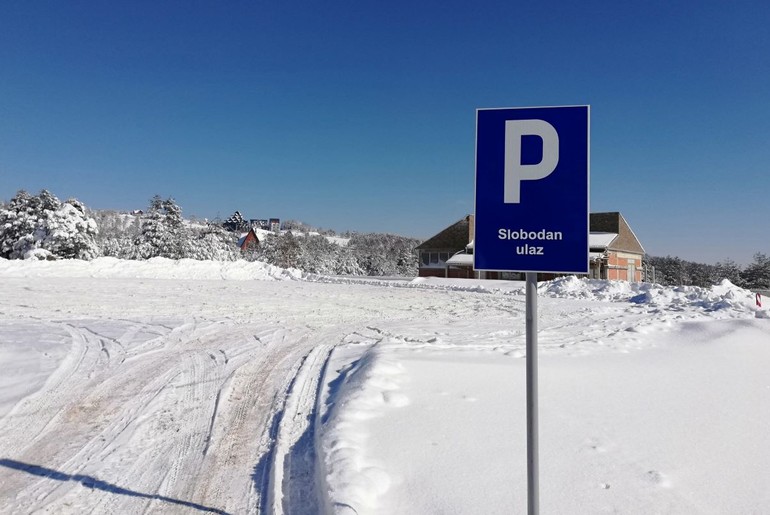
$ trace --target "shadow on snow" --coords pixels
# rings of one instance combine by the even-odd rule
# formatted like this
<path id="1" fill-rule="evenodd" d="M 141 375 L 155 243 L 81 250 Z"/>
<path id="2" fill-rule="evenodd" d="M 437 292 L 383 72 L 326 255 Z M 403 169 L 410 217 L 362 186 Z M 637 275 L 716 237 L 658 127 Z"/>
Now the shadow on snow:
<path id="1" fill-rule="evenodd" d="M 191 508 L 204 512 L 214 513 L 221 515 L 231 515 L 222 510 L 187 501 L 171 498 L 155 494 L 149 494 L 135 491 L 112 484 L 87 475 L 77 474 L 68 474 L 52 469 L 32 464 L 25 463 L 10 459 L 4 458 L 0 460 L 0 466 L 28 473 L 34 475 L 60 481 L 72 481 L 81 483 L 85 487 L 104 491 L 116 494 L 157 500 Z"/>

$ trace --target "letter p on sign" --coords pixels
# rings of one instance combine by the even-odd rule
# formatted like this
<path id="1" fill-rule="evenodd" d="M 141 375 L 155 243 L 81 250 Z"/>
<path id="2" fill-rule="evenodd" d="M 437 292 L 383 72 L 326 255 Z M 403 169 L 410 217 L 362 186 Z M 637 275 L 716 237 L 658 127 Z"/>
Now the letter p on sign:
<path id="1" fill-rule="evenodd" d="M 520 204 L 520 197 L 521 181 L 528 180 L 539 180 L 548 176 L 555 170 L 559 160 L 559 139 L 558 134 L 554 127 L 546 121 L 537 119 L 505 121 L 504 204 Z M 541 162 L 536 164 L 522 164 L 522 138 L 526 135 L 538 136 L 542 139 L 543 149 Z"/>

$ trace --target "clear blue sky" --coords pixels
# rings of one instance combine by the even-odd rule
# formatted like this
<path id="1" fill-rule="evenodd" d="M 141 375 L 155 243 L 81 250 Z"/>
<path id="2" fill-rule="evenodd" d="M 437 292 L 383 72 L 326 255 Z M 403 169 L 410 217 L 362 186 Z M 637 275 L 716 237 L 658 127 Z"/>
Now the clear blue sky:
<path id="1" fill-rule="evenodd" d="M 475 110 L 481 107 L 591 104 L 591 211 L 622 211 L 649 253 L 706 262 L 729 258 L 746 264 L 757 250 L 770 254 L 770 9 L 766 1 L 746 2 L 532 2 L 190 1 L 180 2 L 16 1 L 0 4 L 0 199 L 9 200 L 18 189 L 49 189 L 62 199 L 74 196 L 95 209 L 144 209 L 153 195 L 174 196 L 187 216 L 226 218 L 237 209 L 250 218 L 294 218 L 322 227 L 429 237 L 473 210 Z"/>

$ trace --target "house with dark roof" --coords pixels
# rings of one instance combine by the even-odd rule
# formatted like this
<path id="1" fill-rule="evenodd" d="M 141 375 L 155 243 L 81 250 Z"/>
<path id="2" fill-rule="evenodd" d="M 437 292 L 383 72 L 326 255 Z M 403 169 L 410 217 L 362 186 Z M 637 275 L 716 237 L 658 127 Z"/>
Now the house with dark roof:
<path id="1" fill-rule="evenodd" d="M 638 282 L 642 280 L 642 265 L 645 252 L 640 242 L 621 213 L 617 212 L 590 213 L 590 232 L 589 236 L 590 258 L 590 270 L 589 277 L 594 278 Z"/>
<path id="2" fill-rule="evenodd" d="M 469 245 L 474 239 L 474 215 L 468 215 L 444 229 L 437 234 L 416 247 L 418 254 L 419 277 L 446 277 L 475 278 L 472 260 L 472 244 L 469 249 Z M 463 255 L 467 256 L 464 263 L 451 263 L 450 259 L 456 255 Z"/>
<path id="3" fill-rule="evenodd" d="M 589 253 L 590 267 L 589 277 L 600 279 L 623 280 L 635 282 L 642 280 L 642 262 L 645 251 L 624 217 L 618 212 L 590 213 Z M 502 279 L 500 278 L 523 279 L 518 273 L 502 272 L 476 272 L 473 268 L 473 254 L 475 225 L 473 215 L 467 215 L 416 247 L 418 253 L 419 277 L 436 276 L 441 277 Z M 554 274 L 540 274 L 541 279 L 552 279 Z"/>

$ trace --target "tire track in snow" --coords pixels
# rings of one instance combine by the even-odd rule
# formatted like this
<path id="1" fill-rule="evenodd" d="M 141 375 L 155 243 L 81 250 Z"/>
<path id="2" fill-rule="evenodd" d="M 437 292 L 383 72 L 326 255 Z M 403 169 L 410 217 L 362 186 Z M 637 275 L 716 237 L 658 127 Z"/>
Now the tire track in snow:
<path id="1" fill-rule="evenodd" d="M 268 474 L 280 471 L 270 460 L 283 456 L 285 478 L 297 477 L 306 464 L 301 446 L 287 444 L 284 435 L 303 437 L 304 410 L 291 408 L 292 403 L 312 399 L 314 359 L 323 353 L 309 354 L 314 347 L 335 343 L 353 327 L 407 325 L 399 334 L 417 342 L 423 331 L 413 338 L 411 325 L 436 324 L 436 316 L 456 325 L 456 313 L 475 313 L 500 299 L 486 296 L 398 289 L 398 294 L 383 288 L 304 284 L 238 283 L 237 296 L 223 284 L 191 281 L 163 282 L 164 293 L 158 296 L 159 282 L 125 283 L 138 298 L 147 297 L 149 302 L 123 305 L 112 284 L 92 280 L 60 281 L 70 294 L 88 297 L 89 306 L 74 305 L 68 324 L 89 329 L 81 337 L 93 342 L 93 367 L 102 367 L 87 373 L 88 363 L 81 364 L 74 376 L 60 385 L 67 416 L 59 416 L 29 451 L 11 458 L 73 475 L 79 474 L 112 486 L 113 490 L 4 470 L 0 473 L 22 487 L 3 490 L 0 498 L 11 510 L 68 513 L 161 513 L 190 510 L 169 503 L 174 500 L 231 513 L 256 513 L 267 504 Z M 123 333 L 115 339 L 125 347 L 127 358 L 121 364 L 111 349 L 109 363 L 99 346 L 99 337 L 116 336 L 122 327 Z M 33 314 L 48 315 L 57 298 L 37 298 Z M 435 300 L 436 311 L 427 315 L 418 309 L 427 293 Z M 18 432 L 1 448 L 7 450 L 25 438 Z M 289 510 L 302 489 L 285 492 Z M 247 293 L 261 302 L 234 306 Z M 290 382 L 297 397 L 286 399 Z M 37 417 L 32 427 L 38 427 L 43 417 Z M 512 306 L 496 310 L 501 316 Z M 304 372 L 298 367 L 306 355 Z M 22 489 L 35 483 L 37 490 Z"/>
<path id="2" fill-rule="evenodd" d="M 314 477 L 315 454 L 313 446 L 315 426 L 316 400 L 322 372 L 329 358 L 333 345 L 322 343 L 312 349 L 303 359 L 289 386 L 276 426 L 275 442 L 268 480 L 267 495 L 263 504 L 263 511 L 276 515 L 287 513 L 310 513 L 319 503 Z"/>
<path id="3" fill-rule="evenodd" d="M 101 392 L 88 395 L 83 399 L 81 411 L 73 414 L 67 423 L 58 424 L 50 438 L 41 443 L 44 447 L 29 450 L 21 461 L 35 463 L 35 456 L 50 456 L 48 463 L 56 463 L 56 470 L 69 474 L 93 475 L 102 479 L 104 475 L 102 463 L 114 453 L 116 448 L 128 441 L 135 430 L 138 419 L 173 380 L 178 372 L 172 369 L 163 373 L 160 366 L 153 381 L 146 385 L 115 413 Z M 42 479 L 19 492 L 19 497 L 35 499 L 36 504 L 29 506 L 29 511 L 46 508 L 57 511 L 64 506 L 79 506 L 78 500 L 67 500 L 68 494 L 77 493 L 77 485 L 70 482 L 56 483 Z M 102 419 L 113 418 L 102 428 L 93 425 L 90 430 L 84 431 L 84 423 L 88 425 L 87 419 L 98 412 Z M 66 447 L 56 447 L 59 440 L 70 442 Z M 94 464 L 99 468 L 99 474 L 90 474 Z"/>
<path id="4" fill-rule="evenodd" d="M 213 370 L 221 368 L 227 362 L 211 360 L 209 351 L 194 351 L 166 352 L 171 358 L 158 359 L 157 350 L 146 356 L 136 356 L 116 373 L 102 381 L 84 380 L 83 375 L 90 377 L 90 373 L 79 374 L 68 373 L 68 377 L 80 380 L 65 384 L 60 381 L 49 381 L 52 388 L 59 387 L 58 395 L 71 401 L 56 420 L 48 424 L 43 438 L 24 452 L 15 455 L 18 461 L 37 464 L 36 456 L 47 456 L 47 463 L 68 474 L 82 474 L 94 470 L 93 475 L 105 480 L 125 476 L 142 478 L 131 486 L 142 492 L 161 495 L 174 489 L 179 480 L 179 469 L 185 468 L 197 472 L 195 463 L 185 466 L 184 460 L 190 456 L 203 455 L 196 447 L 202 447 L 210 426 L 210 413 L 198 418 L 205 423 L 195 423 L 195 415 L 186 420 L 180 416 L 175 430 L 189 422 L 194 429 L 180 439 L 168 438 L 180 444 L 167 451 L 147 450 L 135 442 L 143 427 L 155 419 L 168 418 L 168 406 L 178 406 L 176 415 L 186 412 L 195 413 L 194 408 L 209 389 L 214 396 L 218 390 Z M 36 482 L 27 489 L 19 488 L 18 497 L 35 500 L 34 504 L 24 507 L 22 511 L 77 505 L 77 501 L 62 498 L 70 491 L 81 490 L 72 482 L 59 483 L 44 479 Z M 98 512 L 123 512 L 125 497 L 111 495 L 111 499 L 96 504 Z M 98 412 L 100 423 L 90 424 L 87 419 Z M 116 393 L 125 400 L 121 405 L 110 401 Z M 136 500 L 129 497 L 128 511 L 134 511 Z M 161 477 L 151 472 L 157 468 L 167 471 Z M 5 434 L 17 441 L 24 441 L 17 431 L 16 436 Z M 58 372 L 69 371 L 74 367 L 62 366 Z M 125 463 L 134 463 L 126 475 Z M 78 343 L 87 342 L 89 338 L 75 338 Z M 23 483 L 28 483 L 28 478 L 18 476 Z M 187 334 L 195 340 L 193 330 Z M 89 382 L 87 389 L 78 388 Z M 236 346 L 234 354 L 242 353 Z M 242 334 L 238 339 L 248 341 Z M 102 353 L 93 351 L 94 357 Z M 151 429 L 159 429 L 157 423 Z M 158 467 L 158 463 L 168 464 Z"/>
<path id="5" fill-rule="evenodd" d="M 184 331 L 177 331 L 174 336 L 175 342 L 172 347 L 184 348 L 190 345 L 199 346 L 198 350 L 185 351 L 179 366 L 181 370 L 151 413 L 146 414 L 151 422 L 145 425 L 144 433 L 161 431 L 162 435 L 153 437 L 164 442 L 164 450 L 142 453 L 128 475 L 142 476 L 141 491 L 152 493 L 156 498 L 137 503 L 135 499 L 113 496 L 100 505 L 100 510 L 107 505 L 117 513 L 129 512 L 166 512 L 170 507 L 168 499 L 176 499 L 195 504 L 192 499 L 197 493 L 198 483 L 207 455 L 204 451 L 209 441 L 212 422 L 216 416 L 216 399 L 221 393 L 222 386 L 232 374 L 230 359 L 211 359 L 222 352 L 209 350 L 209 344 L 228 345 L 232 337 L 236 346 L 233 353 L 249 358 L 251 354 L 242 350 L 237 342 L 245 340 L 245 336 L 239 333 L 235 336 L 226 334 L 218 335 L 225 341 L 210 341 L 209 331 L 215 324 L 197 324 L 194 329 L 192 325 L 187 325 Z M 221 508 L 216 500 L 208 499 L 202 506 Z M 180 336 L 184 332 L 191 341 L 185 342 Z M 216 477 L 206 477 L 205 480 L 216 481 Z M 142 439 L 139 434 L 134 439 Z"/>
<path id="6" fill-rule="evenodd" d="M 259 340 L 266 345 L 259 354 L 248 360 L 239 359 L 241 363 L 222 390 L 218 413 L 202 467 L 197 476 L 195 502 L 210 504 L 214 503 L 229 513 L 258 513 L 264 494 L 262 472 L 265 468 L 260 466 L 271 452 L 273 444 L 270 431 L 275 412 L 275 406 L 283 397 L 287 381 L 292 375 L 292 366 L 308 351 L 307 332 L 299 330 L 289 331 L 281 328 L 270 335 L 259 334 Z"/>
<path id="7" fill-rule="evenodd" d="M 86 383 L 89 375 L 98 367 L 100 360 L 99 344 L 70 324 L 60 325 L 70 335 L 71 345 L 69 352 L 39 391 L 28 396 L 18 403 L 14 407 L 0 422 L 0 448 L 12 447 L 20 452 L 33 445 L 56 423 L 57 418 L 61 417 L 66 408 L 72 404 L 72 392 Z M 82 379 L 85 374 L 86 382 Z"/>

